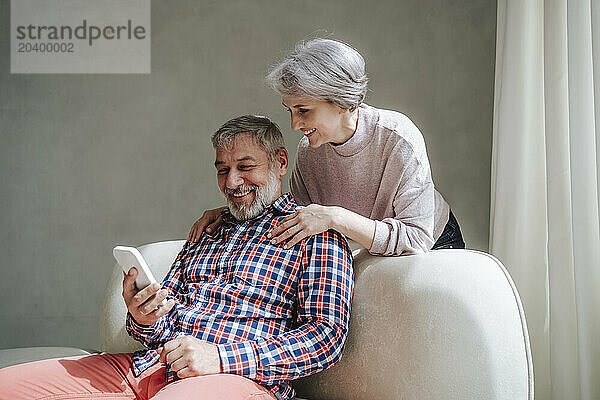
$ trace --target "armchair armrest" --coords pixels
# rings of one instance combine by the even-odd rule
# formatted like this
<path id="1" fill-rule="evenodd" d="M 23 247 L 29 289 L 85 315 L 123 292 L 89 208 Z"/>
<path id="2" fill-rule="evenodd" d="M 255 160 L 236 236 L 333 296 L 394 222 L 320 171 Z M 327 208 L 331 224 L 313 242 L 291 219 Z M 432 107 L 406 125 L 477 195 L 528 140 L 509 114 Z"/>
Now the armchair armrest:
<path id="1" fill-rule="evenodd" d="M 533 399 L 533 374 L 530 348 L 524 314 L 516 288 L 506 270 L 498 260 L 485 253 L 467 250 L 440 250 L 414 256 L 392 257 L 375 257 L 362 250 L 355 257 L 355 289 L 349 334 L 342 360 L 331 369 L 294 382 L 299 396 L 308 398 L 347 399 L 435 399 L 450 398 Z"/>

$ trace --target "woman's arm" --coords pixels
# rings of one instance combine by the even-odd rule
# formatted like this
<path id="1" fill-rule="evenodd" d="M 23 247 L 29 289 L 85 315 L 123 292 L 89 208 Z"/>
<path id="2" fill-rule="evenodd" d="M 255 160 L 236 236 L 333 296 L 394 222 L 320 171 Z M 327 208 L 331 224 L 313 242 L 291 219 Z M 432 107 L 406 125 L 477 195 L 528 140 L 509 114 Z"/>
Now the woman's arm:
<path id="1" fill-rule="evenodd" d="M 376 223 L 375 221 L 348 210 L 341 207 L 331 207 L 334 209 L 333 214 L 333 220 L 332 229 L 336 230 L 358 243 L 367 249 L 371 248 L 374 239 Z"/>
<path id="2" fill-rule="evenodd" d="M 399 141 L 387 161 L 382 185 L 395 188 L 395 194 L 390 199 L 394 214 L 380 220 L 369 219 L 345 208 L 313 204 L 298 209 L 296 213 L 287 218 L 271 232 L 275 244 L 289 240 L 286 245 L 292 246 L 305 237 L 331 229 L 337 230 L 366 248 L 373 254 L 391 256 L 405 254 L 415 254 L 428 251 L 433 244 L 433 231 L 435 211 L 435 192 L 426 155 L 424 151 L 424 143 L 421 143 L 423 151 L 415 153 L 412 146 L 405 141 Z M 306 189 L 297 163 L 289 185 L 302 194 Z"/>
<path id="3" fill-rule="evenodd" d="M 289 239 L 285 244 L 284 248 L 289 248 L 293 246 L 305 237 L 317 234 L 332 229 L 337 231 L 366 248 L 370 249 L 374 239 L 376 222 L 375 221 L 338 206 L 324 206 L 316 204 L 311 204 L 305 207 L 298 207 L 295 213 L 283 220 L 281 224 L 276 227 L 269 233 L 268 237 L 272 239 L 273 244 L 281 243 Z"/>
<path id="4" fill-rule="evenodd" d="M 311 200 L 300 171 L 297 159 L 290 180 L 290 188 L 296 202 L 300 205 L 308 205 L 304 207 L 298 207 L 296 213 L 287 218 L 269 234 L 269 238 L 273 237 L 273 244 L 281 243 L 291 237 L 293 238 L 284 246 L 288 248 L 294 245 L 305 237 L 333 229 L 339 232 L 368 249 L 371 247 L 375 233 L 376 222 L 344 208 L 335 206 L 324 206 L 316 204 L 311 204 Z"/>

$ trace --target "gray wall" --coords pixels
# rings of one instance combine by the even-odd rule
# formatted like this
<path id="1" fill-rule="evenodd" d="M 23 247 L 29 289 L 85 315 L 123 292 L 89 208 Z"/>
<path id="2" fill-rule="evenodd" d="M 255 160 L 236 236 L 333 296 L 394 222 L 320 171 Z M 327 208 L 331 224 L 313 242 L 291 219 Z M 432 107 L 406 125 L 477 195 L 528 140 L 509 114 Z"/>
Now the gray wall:
<path id="1" fill-rule="evenodd" d="M 97 320 L 105 286 L 113 263 L 111 248 L 117 244 L 139 245 L 149 242 L 186 237 L 189 228 L 204 209 L 222 204 L 215 182 L 210 133 L 227 119 L 242 113 L 261 113 L 273 117 L 284 130 L 292 158 L 299 136 L 290 131 L 288 118 L 277 96 L 262 84 L 267 68 L 291 49 L 298 40 L 326 34 L 353 44 L 365 56 L 372 86 L 366 102 L 375 106 L 402 111 L 414 120 L 425 136 L 436 185 L 450 203 L 461 224 L 469 247 L 487 251 L 496 1 L 422 0 L 370 2 L 351 0 L 325 1 L 152 1 L 152 73 L 148 75 L 11 75 L 9 55 L 9 0 L 0 1 L 0 348 L 42 345 L 62 345 L 97 348 L 99 344 Z"/>

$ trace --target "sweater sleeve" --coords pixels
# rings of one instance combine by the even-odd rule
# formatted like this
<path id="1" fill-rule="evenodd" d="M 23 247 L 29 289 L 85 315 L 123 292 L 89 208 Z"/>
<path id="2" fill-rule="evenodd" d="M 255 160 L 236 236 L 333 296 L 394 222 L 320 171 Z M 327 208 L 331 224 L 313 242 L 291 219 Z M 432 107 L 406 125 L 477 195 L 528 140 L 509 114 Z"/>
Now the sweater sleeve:
<path id="1" fill-rule="evenodd" d="M 393 202 L 394 217 L 376 221 L 374 240 L 369 251 L 372 254 L 389 256 L 415 254 L 427 252 L 434 244 L 433 236 L 435 213 L 435 191 L 426 154 L 418 155 L 410 144 L 406 142 L 399 142 L 396 147 L 393 156 L 387 161 L 393 165 L 402 165 L 403 167 L 400 173 L 398 187 Z"/>

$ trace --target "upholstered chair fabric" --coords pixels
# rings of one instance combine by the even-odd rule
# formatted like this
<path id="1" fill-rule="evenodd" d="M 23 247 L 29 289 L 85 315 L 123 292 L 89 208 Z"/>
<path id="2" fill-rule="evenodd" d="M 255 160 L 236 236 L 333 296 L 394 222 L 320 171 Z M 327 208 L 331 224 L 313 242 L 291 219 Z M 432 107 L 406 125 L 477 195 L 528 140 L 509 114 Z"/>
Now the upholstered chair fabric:
<path id="1" fill-rule="evenodd" d="M 341 361 L 330 369 L 294 382 L 299 396 L 310 400 L 325 399 L 363 400 L 384 399 L 464 399 L 533 400 L 533 370 L 525 317 L 517 291 L 507 271 L 497 259 L 485 253 L 467 250 L 440 250 L 414 256 L 378 257 L 370 255 L 363 249 L 355 249 L 354 254 L 355 287 L 348 339 Z M 120 266 L 115 265 L 107 286 L 101 316 L 101 352 L 131 352 L 143 347 L 127 335 L 125 328 L 126 308 L 121 295 L 123 275 Z M 165 241 L 139 247 L 157 280 L 162 280 L 185 241 Z M 82 349 L 37 347 L 33 348 L 0 350 L 0 367 L 36 360 L 88 353 Z"/>
<path id="2" fill-rule="evenodd" d="M 299 396 L 309 399 L 472 399 L 533 400 L 533 373 L 528 335 L 523 311 L 517 291 L 507 271 L 498 260 L 485 253 L 467 250 L 440 250 L 414 256 L 378 257 L 370 255 L 364 249 L 355 251 L 355 288 L 349 334 L 342 360 L 329 370 L 297 381 L 295 385 Z M 106 291 L 102 315 L 102 352 L 128 352 L 142 347 L 128 336 L 124 327 L 126 311 L 121 295 L 123 274 L 116 264 Z M 139 248 L 158 281 L 163 278 L 185 241 L 170 241 L 151 244 Z"/>

